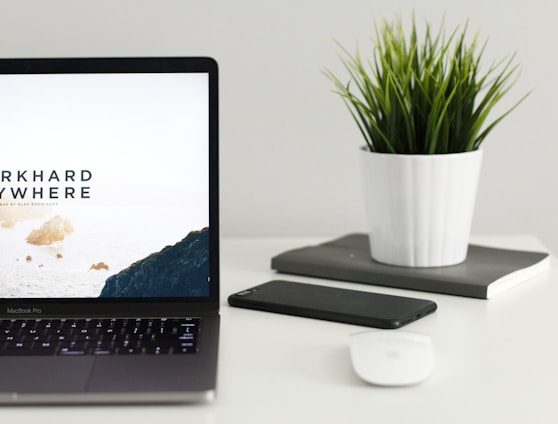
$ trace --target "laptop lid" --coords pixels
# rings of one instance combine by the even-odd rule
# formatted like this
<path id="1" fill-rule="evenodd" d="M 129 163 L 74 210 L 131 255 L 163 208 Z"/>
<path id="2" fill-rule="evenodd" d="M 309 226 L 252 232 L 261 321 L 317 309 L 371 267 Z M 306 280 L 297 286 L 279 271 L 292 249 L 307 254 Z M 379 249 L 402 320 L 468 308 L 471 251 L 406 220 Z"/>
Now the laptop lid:
<path id="1" fill-rule="evenodd" d="M 166 316 L 210 310 L 217 311 L 219 303 L 219 273 L 217 64 L 210 58 L 83 58 L 79 59 L 0 59 L 0 139 L 2 143 L 0 163 L 0 317 L 117 316 Z"/>

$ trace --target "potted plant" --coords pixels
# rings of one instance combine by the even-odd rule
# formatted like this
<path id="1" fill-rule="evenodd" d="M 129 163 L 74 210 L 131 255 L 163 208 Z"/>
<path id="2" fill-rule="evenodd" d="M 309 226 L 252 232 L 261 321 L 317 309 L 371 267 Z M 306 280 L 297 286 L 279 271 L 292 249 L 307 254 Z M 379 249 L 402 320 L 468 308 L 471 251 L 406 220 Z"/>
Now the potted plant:
<path id="1" fill-rule="evenodd" d="M 362 155 L 364 166 L 364 182 L 372 258 L 388 264 L 419 267 L 452 265 L 464 261 L 466 257 L 482 155 L 481 144 L 494 127 L 524 100 L 528 93 L 493 121 L 488 121 L 489 113 L 514 84 L 519 74 L 518 65 L 514 64 L 515 55 L 494 63 L 483 72 L 481 61 L 486 46 L 478 44 L 478 33 L 468 42 L 466 26 L 455 30 L 446 37 L 442 24 L 436 32 L 427 23 L 423 37 L 419 37 L 414 17 L 409 34 L 405 33 L 401 17 L 392 22 L 384 21 L 376 27 L 376 44 L 370 59 L 364 60 L 358 51 L 353 55 L 344 48 L 341 60 L 349 74 L 349 82 L 343 82 L 330 71 L 326 71 L 350 111 L 366 142 Z"/>

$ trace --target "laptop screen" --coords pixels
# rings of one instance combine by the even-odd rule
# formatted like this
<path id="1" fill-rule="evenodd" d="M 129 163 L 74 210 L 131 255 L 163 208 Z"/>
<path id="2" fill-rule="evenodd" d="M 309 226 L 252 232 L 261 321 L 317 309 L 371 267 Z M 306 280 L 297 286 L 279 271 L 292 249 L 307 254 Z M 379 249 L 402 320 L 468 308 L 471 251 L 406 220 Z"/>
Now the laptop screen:
<path id="1" fill-rule="evenodd" d="M 217 221 L 210 218 L 210 201 L 216 199 L 216 175 L 210 176 L 210 138 L 214 137 L 210 114 L 210 73 L 199 66 L 192 70 L 186 59 L 115 59 L 83 60 L 50 60 L 0 62 L 0 137 L 2 148 L 0 158 L 0 299 L 143 299 L 210 298 L 212 284 L 210 248 L 210 229 Z"/>

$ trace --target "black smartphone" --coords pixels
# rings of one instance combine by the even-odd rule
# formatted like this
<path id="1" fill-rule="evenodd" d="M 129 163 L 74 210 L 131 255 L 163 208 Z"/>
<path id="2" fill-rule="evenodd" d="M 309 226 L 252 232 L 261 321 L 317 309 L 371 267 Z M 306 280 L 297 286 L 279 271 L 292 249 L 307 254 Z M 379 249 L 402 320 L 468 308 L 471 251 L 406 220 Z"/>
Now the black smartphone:
<path id="1" fill-rule="evenodd" d="M 274 280 L 228 296 L 228 302 L 232 306 L 291 315 L 386 329 L 393 329 L 401 327 L 433 312 L 437 309 L 436 302 L 427 300 L 337 288 L 289 281 Z"/>

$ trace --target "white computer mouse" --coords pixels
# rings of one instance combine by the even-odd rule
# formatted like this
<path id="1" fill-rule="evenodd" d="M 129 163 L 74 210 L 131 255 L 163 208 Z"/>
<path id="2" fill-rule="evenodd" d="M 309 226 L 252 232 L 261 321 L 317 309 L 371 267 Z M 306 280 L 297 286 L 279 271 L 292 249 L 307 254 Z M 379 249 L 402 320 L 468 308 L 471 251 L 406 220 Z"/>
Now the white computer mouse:
<path id="1" fill-rule="evenodd" d="M 397 330 L 380 330 L 378 331 L 368 331 L 356 333 L 350 336 L 350 350 L 353 367 L 357 375 L 366 382 L 376 385 L 385 386 L 404 386 L 417 384 L 429 377 L 432 372 L 434 363 L 434 351 L 430 336 L 422 334 Z"/>

